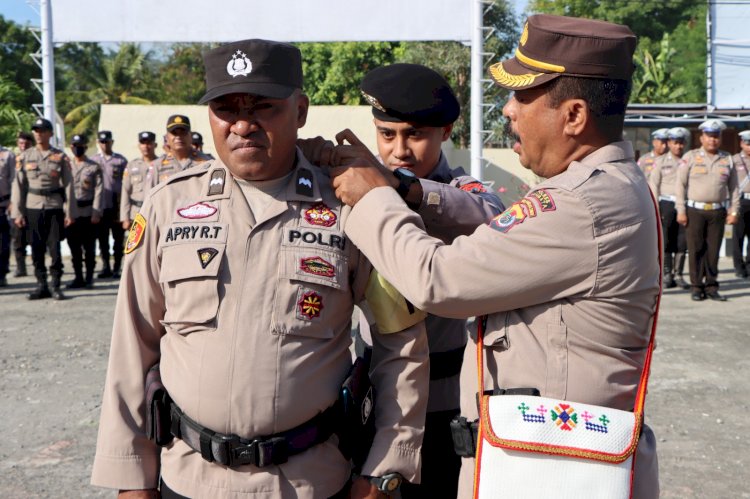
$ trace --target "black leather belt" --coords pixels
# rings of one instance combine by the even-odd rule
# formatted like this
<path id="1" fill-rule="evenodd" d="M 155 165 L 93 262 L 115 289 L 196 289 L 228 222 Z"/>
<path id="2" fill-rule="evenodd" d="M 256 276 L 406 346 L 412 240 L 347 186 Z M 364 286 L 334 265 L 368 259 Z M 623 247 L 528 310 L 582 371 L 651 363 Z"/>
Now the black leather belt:
<path id="1" fill-rule="evenodd" d="M 78 207 L 81 208 L 88 207 L 93 205 L 93 200 L 77 200 L 76 202 Z"/>
<path id="2" fill-rule="evenodd" d="M 36 195 L 45 196 L 49 196 L 55 194 L 59 194 L 64 195 L 64 189 L 62 188 L 38 189 L 29 187 L 28 192 Z"/>
<path id="3" fill-rule="evenodd" d="M 131 205 L 138 207 L 141 207 L 143 203 L 143 201 L 137 201 L 130 198 L 130 201 Z"/>
<path id="4" fill-rule="evenodd" d="M 460 373 L 464 356 L 465 346 L 459 348 L 442 352 L 432 352 L 429 354 L 430 360 L 430 380 L 442 379 L 455 376 Z"/>
<path id="5" fill-rule="evenodd" d="M 340 407 L 336 404 L 304 423 L 292 429 L 271 436 L 247 439 L 234 435 L 219 434 L 190 419 L 173 401 L 170 408 L 171 417 L 171 432 L 174 436 L 183 440 L 189 447 L 198 452 L 207 462 L 215 462 L 230 467 L 252 464 L 258 468 L 287 462 L 289 457 L 303 452 L 312 447 L 328 440 L 339 423 Z"/>

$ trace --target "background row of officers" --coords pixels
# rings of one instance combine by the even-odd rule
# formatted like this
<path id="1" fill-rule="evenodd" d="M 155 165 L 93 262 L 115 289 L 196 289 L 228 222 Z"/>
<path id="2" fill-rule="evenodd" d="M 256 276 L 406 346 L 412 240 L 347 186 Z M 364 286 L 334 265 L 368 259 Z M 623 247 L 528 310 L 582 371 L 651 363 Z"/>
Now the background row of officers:
<path id="1" fill-rule="evenodd" d="M 63 151 L 52 146 L 53 126 L 48 120 L 39 117 L 32 126 L 32 133 L 19 132 L 15 151 L 0 147 L 0 223 L 0 286 L 6 286 L 11 252 L 15 253 L 16 267 L 14 277 L 26 277 L 26 246 L 30 245 L 37 286 L 27 297 L 32 300 L 51 297 L 59 300 L 65 298 L 60 286 L 63 273 L 60 242 L 68 238 L 75 278 L 66 285 L 70 289 L 92 287 L 95 268 L 95 247 L 98 239 L 102 265 L 97 278 L 119 278 L 123 256 L 124 236 L 149 189 L 172 174 L 211 158 L 202 152 L 203 142 L 201 133 L 191 131 L 190 118 L 175 114 L 168 119 L 164 141 L 164 155 L 156 156 L 156 134 L 146 130 L 138 134 L 140 157 L 130 161 L 112 150 L 114 141 L 110 130 L 97 133 L 98 154 L 87 157 L 88 139 L 85 135 L 72 135 L 70 142 L 71 160 Z M 45 261 L 46 252 L 50 257 L 49 268 Z M 51 278 L 51 288 L 47 281 L 48 272 Z M 114 243 L 110 249 L 110 235 Z"/>
<path id="2" fill-rule="evenodd" d="M 726 298 L 719 293 L 718 272 L 719 254 L 726 224 L 733 225 L 731 250 L 736 277 L 748 278 L 748 261 L 745 241 L 750 237 L 750 178 L 747 173 L 750 162 L 750 130 L 739 133 L 741 152 L 734 155 L 720 149 L 722 131 L 727 127 L 721 120 L 711 119 L 700 124 L 700 147 L 684 152 L 690 134 L 687 129 L 680 127 L 656 130 L 651 134 L 653 150 L 638 161 L 647 178 L 650 186 L 659 203 L 663 230 L 665 288 L 680 286 L 691 291 L 691 298 L 697 302 L 707 298 L 723 302 Z M 686 252 L 689 264 L 690 284 L 686 284 L 682 276 Z"/>

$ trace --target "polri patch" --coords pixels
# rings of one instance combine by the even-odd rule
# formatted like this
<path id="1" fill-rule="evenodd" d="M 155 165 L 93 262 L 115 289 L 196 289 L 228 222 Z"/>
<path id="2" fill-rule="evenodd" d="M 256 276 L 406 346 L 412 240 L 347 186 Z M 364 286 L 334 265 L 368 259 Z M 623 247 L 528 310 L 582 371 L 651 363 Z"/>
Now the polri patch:
<path id="1" fill-rule="evenodd" d="M 337 217 L 335 213 L 324 203 L 319 203 L 305 211 L 304 218 L 309 224 L 318 226 L 331 227 L 336 223 Z"/>
<path id="2" fill-rule="evenodd" d="M 300 168 L 297 172 L 296 179 L 296 193 L 307 197 L 311 197 L 314 195 L 313 186 L 313 178 L 312 174 L 309 170 Z"/>
<path id="3" fill-rule="evenodd" d="M 319 317 L 323 308 L 324 308 L 322 296 L 314 291 L 309 291 L 304 293 L 298 303 L 299 311 L 300 315 L 310 320 Z"/>
<path id="4" fill-rule="evenodd" d="M 135 250 L 141 243 L 145 234 L 146 222 L 145 218 L 138 212 L 133 222 L 130 229 L 124 251 L 125 254 L 128 254 Z"/>
<path id="5" fill-rule="evenodd" d="M 219 209 L 208 203 L 198 202 L 182 208 L 177 209 L 177 213 L 180 217 L 188 219 L 200 219 L 209 217 L 215 214 Z"/>
<path id="6" fill-rule="evenodd" d="M 303 272 L 317 276 L 328 277 L 335 277 L 335 269 L 334 265 L 319 256 L 314 257 L 300 258 L 300 268 Z"/>
<path id="7" fill-rule="evenodd" d="M 202 248 L 197 251 L 202 268 L 205 269 L 211 262 L 216 256 L 219 252 L 214 248 Z"/>
<path id="8" fill-rule="evenodd" d="M 211 177 L 209 183 L 209 187 L 207 195 L 211 196 L 215 195 L 219 195 L 223 194 L 224 190 L 225 183 L 226 173 L 223 169 L 217 169 L 212 172 Z"/>

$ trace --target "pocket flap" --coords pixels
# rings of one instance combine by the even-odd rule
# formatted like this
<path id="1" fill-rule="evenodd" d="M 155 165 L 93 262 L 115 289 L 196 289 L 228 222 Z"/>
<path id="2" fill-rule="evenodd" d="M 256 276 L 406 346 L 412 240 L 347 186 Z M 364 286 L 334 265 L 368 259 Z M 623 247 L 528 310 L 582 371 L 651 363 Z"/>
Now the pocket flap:
<path id="1" fill-rule="evenodd" d="M 507 449 L 589 459 L 604 462 L 619 463 L 628 459 L 636 449 L 641 429 L 642 414 L 593 405 L 540 397 L 517 395 L 483 396 L 481 409 L 482 431 L 484 438 L 490 445 Z"/>
<path id="2" fill-rule="evenodd" d="M 162 262 L 159 277 L 159 283 L 167 283 L 186 279 L 204 277 L 217 277 L 226 245 L 222 244 L 200 243 L 189 243 L 166 247 L 162 248 Z"/>

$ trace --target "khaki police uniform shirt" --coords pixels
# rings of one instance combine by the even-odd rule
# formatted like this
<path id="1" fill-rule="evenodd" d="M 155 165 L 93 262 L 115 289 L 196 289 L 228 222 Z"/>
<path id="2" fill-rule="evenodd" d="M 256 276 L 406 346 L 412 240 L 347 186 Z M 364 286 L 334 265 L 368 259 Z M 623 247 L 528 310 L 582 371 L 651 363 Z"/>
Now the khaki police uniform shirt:
<path id="1" fill-rule="evenodd" d="M 543 396 L 606 406 L 629 411 L 633 410 L 637 387 L 644 364 L 659 285 L 659 255 L 656 210 L 642 171 L 635 165 L 632 145 L 622 141 L 598 149 L 579 162 L 572 162 L 566 171 L 537 185 L 526 197 L 468 237 L 459 237 L 449 246 L 421 231 L 421 220 L 407 208 L 394 189 L 375 188 L 354 207 L 344 230 L 379 271 L 416 306 L 430 313 L 459 318 L 488 314 L 484 346 L 486 358 L 485 389 L 531 387 L 538 388 Z M 645 426 L 639 443 L 634 498 L 659 497 L 654 434 Z M 476 331 L 467 347 L 461 377 L 461 414 L 472 420 L 477 417 Z M 460 497 L 471 497 L 474 460 L 465 458 L 460 481 Z"/>
<path id="2" fill-rule="evenodd" d="M 737 212 L 739 208 L 739 194 L 737 180 L 737 173 L 733 165 L 732 159 L 729 153 L 720 150 L 715 155 L 707 153 L 702 147 L 690 151 L 683 156 L 679 166 L 676 186 L 676 209 L 678 213 L 685 213 L 687 201 L 707 203 L 729 203 L 728 212 Z"/>
<path id="3" fill-rule="evenodd" d="M 739 197 L 746 200 L 750 200 L 750 180 L 746 181 L 747 178 L 750 174 L 749 170 L 750 168 L 750 158 L 743 151 L 733 156 L 733 161 L 737 176 L 737 180 Z M 742 185 L 742 189 L 738 188 Z"/>
<path id="4" fill-rule="evenodd" d="M 675 195 L 678 169 L 680 158 L 675 156 L 670 152 L 658 157 L 654 163 L 650 176 L 648 178 L 649 184 L 656 198 L 662 197 L 669 198 L 672 202 L 676 199 Z"/>
<path id="5" fill-rule="evenodd" d="M 127 166 L 127 159 L 119 153 L 113 152 L 111 156 L 106 156 L 101 152 L 90 158 L 101 166 L 103 177 L 103 205 L 104 209 L 118 209 L 120 201 L 119 199 L 122 188 L 122 183 L 124 172 Z"/>
<path id="6" fill-rule="evenodd" d="M 10 203 L 11 190 L 15 172 L 15 155 L 11 151 L 0 146 L 0 216 L 5 216 L 6 210 Z"/>
<path id="7" fill-rule="evenodd" d="M 77 217 L 90 217 L 94 215 L 101 218 L 103 211 L 103 186 L 102 171 L 99 164 L 84 156 L 84 160 L 80 161 L 74 157 L 72 161 L 72 171 L 77 209 Z"/>
<path id="8" fill-rule="evenodd" d="M 351 363 L 351 318 L 354 304 L 362 301 L 372 267 L 342 231 L 350 211 L 336 200 L 328 178 L 302 158 L 285 189 L 260 213 L 251 213 L 242 191 L 219 159 L 193 168 L 163 182 L 148 195 L 140 213 L 146 222 L 141 242 L 126 257 L 117 301 L 92 484 L 114 488 L 133 489 L 156 487 L 160 472 L 170 488 L 187 497 L 327 498 L 339 491 L 350 476 L 350 466 L 337 449 L 336 437 L 290 458 L 286 464 L 259 469 L 249 465 L 230 469 L 208 462 L 178 439 L 160 452 L 144 435 L 144 383 L 146 371 L 159 361 L 162 379 L 171 396 L 190 418 L 215 431 L 249 438 L 270 435 L 296 427 L 334 404 Z M 378 394 L 375 408 L 376 438 L 362 472 L 371 476 L 400 471 L 409 481 L 418 481 L 429 369 L 427 345 L 422 321 L 398 333 L 375 336 L 371 378 Z M 132 248 L 136 237 L 132 228 L 126 248 Z"/>
<path id="9" fill-rule="evenodd" d="M 481 182 L 470 176 L 460 167 L 452 169 L 442 153 L 439 162 L 427 178 L 419 180 L 423 191 L 422 201 L 416 209 L 423 221 L 428 234 L 450 244 L 457 236 L 471 234 L 478 226 L 486 223 L 504 209 L 502 203 L 495 193 L 487 190 Z M 459 373 L 467 338 L 466 321 L 462 319 L 447 318 L 429 314 L 425 320 L 431 361 L 431 378 L 427 412 L 454 410 L 459 408 Z M 367 321 L 360 320 L 360 330 L 367 341 L 370 335 Z"/>
<path id="10" fill-rule="evenodd" d="M 74 202 L 75 196 L 70 163 L 68 158 L 61 150 L 54 148 L 44 151 L 35 147 L 27 150 L 16 158 L 16 175 L 12 190 L 12 217 L 15 219 L 21 216 L 26 217 L 26 209 L 63 209 L 65 217 L 73 218 L 77 217 L 76 207 Z"/>
<path id="11" fill-rule="evenodd" d="M 193 150 L 188 158 L 184 160 L 179 160 L 170 153 L 154 160 L 150 164 L 146 176 L 145 185 L 145 189 L 150 189 L 159 183 L 164 181 L 173 175 L 208 160 L 204 154 Z"/>
<path id="12" fill-rule="evenodd" d="M 657 156 L 653 151 L 651 151 L 643 156 L 638 160 L 637 164 L 641 169 L 648 180 L 654 167 L 655 161 L 661 156 Z"/>
<path id="13" fill-rule="evenodd" d="M 124 171 L 120 204 L 120 215 L 121 221 L 132 221 L 140 210 L 145 196 L 149 188 L 146 185 L 146 178 L 151 162 L 146 162 L 142 157 L 131 160 Z M 158 161 L 158 158 L 152 161 Z"/>

